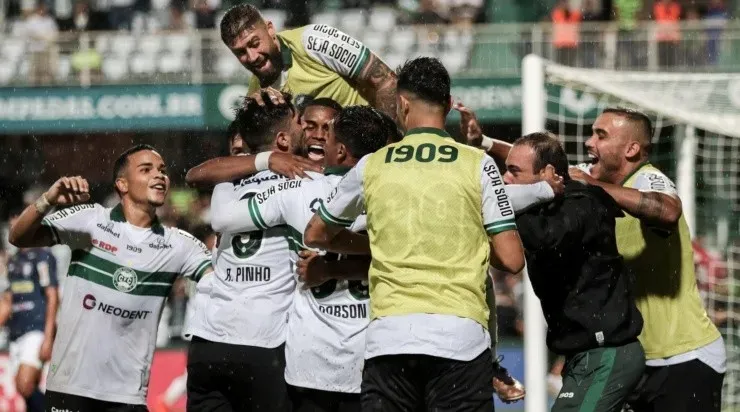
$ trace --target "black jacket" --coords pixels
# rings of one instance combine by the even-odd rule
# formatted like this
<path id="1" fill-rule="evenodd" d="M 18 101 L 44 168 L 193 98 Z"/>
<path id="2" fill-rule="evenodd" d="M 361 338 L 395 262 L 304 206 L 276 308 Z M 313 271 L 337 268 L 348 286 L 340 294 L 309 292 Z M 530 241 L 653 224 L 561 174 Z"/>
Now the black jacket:
<path id="1" fill-rule="evenodd" d="M 615 219 L 624 215 L 616 202 L 601 188 L 570 181 L 565 184 L 565 194 L 553 202 L 537 206 L 517 216 L 517 225 L 525 249 L 528 271 L 534 291 L 541 301 L 543 311 L 548 324 L 547 345 L 555 353 L 567 355 L 599 347 L 618 346 L 635 340 L 642 330 L 643 320 L 634 303 L 627 272 L 616 245 L 615 230 Z"/>

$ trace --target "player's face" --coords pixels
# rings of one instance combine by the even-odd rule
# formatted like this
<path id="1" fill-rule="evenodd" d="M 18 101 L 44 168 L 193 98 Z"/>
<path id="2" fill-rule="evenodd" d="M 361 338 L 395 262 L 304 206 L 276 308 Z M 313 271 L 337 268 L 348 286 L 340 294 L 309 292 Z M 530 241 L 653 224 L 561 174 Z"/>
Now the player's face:
<path id="1" fill-rule="evenodd" d="M 506 171 L 503 177 L 505 184 L 529 184 L 536 183 L 542 180 L 541 173 L 534 171 L 535 151 L 530 145 L 514 145 L 511 149 L 505 163 L 506 165 Z"/>
<path id="2" fill-rule="evenodd" d="M 156 152 L 148 150 L 144 150 L 135 153 L 129 156 L 127 167 L 122 177 L 125 184 L 123 185 L 125 189 L 122 194 L 130 198 L 136 203 L 147 203 L 155 207 L 158 207 L 164 204 L 169 188 L 170 183 L 165 164 L 161 156 Z"/>
<path id="3" fill-rule="evenodd" d="M 302 124 L 305 142 L 307 157 L 311 160 L 318 163 L 323 163 L 325 156 L 325 147 L 330 130 L 330 123 L 336 114 L 336 111 L 330 108 L 322 106 L 310 106 L 305 109 L 303 116 Z"/>
<path id="4" fill-rule="evenodd" d="M 271 22 L 259 22 L 244 30 L 241 34 L 229 47 L 233 53 L 244 67 L 258 77 L 262 85 L 269 85 L 273 83 L 277 80 L 282 69 L 282 64 L 280 52 L 274 28 Z"/>
<path id="5" fill-rule="evenodd" d="M 628 120 L 623 117 L 613 113 L 604 113 L 597 118 L 592 127 L 592 135 L 585 143 L 592 166 L 590 174 L 598 180 L 611 183 L 619 183 L 611 180 L 618 178 L 615 176 L 625 161 L 625 156 L 628 140 L 626 135 L 630 130 Z"/>
<path id="6" fill-rule="evenodd" d="M 248 150 L 241 137 L 239 134 L 238 134 L 231 139 L 230 144 L 229 151 L 231 156 L 236 156 L 248 154 Z"/>
<path id="7" fill-rule="evenodd" d="M 287 149 L 288 152 L 298 155 L 301 155 L 303 152 L 303 144 L 304 140 L 303 129 L 301 123 L 301 118 L 298 112 L 296 110 L 292 116 L 286 132 L 290 140 L 289 145 L 290 145 Z"/>
<path id="8" fill-rule="evenodd" d="M 334 129 L 334 123 L 333 118 L 329 123 L 329 131 L 326 135 L 326 141 L 324 147 L 325 154 L 324 161 L 324 166 L 329 167 L 338 165 L 344 160 L 340 158 L 341 154 L 344 150 L 343 145 L 337 141 Z"/>

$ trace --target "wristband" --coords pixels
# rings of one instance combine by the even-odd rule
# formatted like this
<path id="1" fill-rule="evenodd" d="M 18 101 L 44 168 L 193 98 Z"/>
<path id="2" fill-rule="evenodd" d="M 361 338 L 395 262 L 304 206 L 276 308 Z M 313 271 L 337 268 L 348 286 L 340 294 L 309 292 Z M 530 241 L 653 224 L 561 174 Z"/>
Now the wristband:
<path id="1" fill-rule="evenodd" d="M 482 138 L 481 147 L 488 151 L 492 148 L 494 143 L 494 139 L 484 135 L 482 135 Z"/>
<path id="2" fill-rule="evenodd" d="M 53 207 L 48 200 L 45 193 L 39 197 L 35 203 L 35 207 L 38 212 L 42 215 L 46 216 Z"/>
<path id="3" fill-rule="evenodd" d="M 257 171 L 261 171 L 268 170 L 269 166 L 269 159 L 272 153 L 272 152 L 268 151 L 264 151 L 266 152 L 261 152 L 256 155 L 254 163 Z"/>

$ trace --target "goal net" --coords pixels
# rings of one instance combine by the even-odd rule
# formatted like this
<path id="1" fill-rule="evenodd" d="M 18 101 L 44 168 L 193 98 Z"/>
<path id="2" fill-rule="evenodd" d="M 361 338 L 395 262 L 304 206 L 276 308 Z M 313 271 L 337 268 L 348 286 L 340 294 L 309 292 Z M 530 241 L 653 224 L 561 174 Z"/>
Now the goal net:
<path id="1" fill-rule="evenodd" d="M 525 133 L 546 129 L 560 137 L 572 163 L 588 162 L 585 143 L 591 134 L 591 127 L 597 115 L 608 106 L 623 106 L 640 109 L 652 117 L 655 128 L 651 161 L 677 183 L 687 221 L 690 227 L 694 244 L 698 286 L 710 317 L 720 330 L 727 346 L 727 373 L 724 380 L 723 411 L 732 411 L 740 407 L 740 245 L 740 74 L 712 74 L 628 72 L 573 68 L 555 64 L 535 56 L 526 56 L 523 66 L 523 108 Z M 540 325 L 525 325 L 530 335 L 538 336 Z M 533 365 L 526 372 L 541 373 L 544 367 Z M 539 411 L 541 407 L 528 404 L 527 411 Z M 534 387 L 530 389 L 540 392 L 537 382 Z M 527 382 L 538 378 L 527 376 Z M 533 402 L 540 402 L 534 393 Z M 525 310 L 535 307 L 528 304 Z"/>

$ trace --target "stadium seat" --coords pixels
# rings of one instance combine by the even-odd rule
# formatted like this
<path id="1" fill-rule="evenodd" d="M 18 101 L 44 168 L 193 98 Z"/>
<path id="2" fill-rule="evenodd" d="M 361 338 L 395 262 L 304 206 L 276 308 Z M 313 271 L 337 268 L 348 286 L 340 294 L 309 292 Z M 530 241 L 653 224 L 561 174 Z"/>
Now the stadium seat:
<path id="1" fill-rule="evenodd" d="M 449 28 L 445 33 L 443 37 L 443 41 L 445 48 L 450 50 L 463 48 L 468 51 L 473 42 L 473 38 L 472 34 L 467 32 L 458 30 L 459 29 Z"/>
<path id="2" fill-rule="evenodd" d="M 16 76 L 22 79 L 28 79 L 30 68 L 30 64 L 28 59 L 26 58 L 22 58 L 24 59 L 21 59 L 20 63 L 17 68 Z"/>
<path id="3" fill-rule="evenodd" d="M 139 34 L 144 33 L 147 29 L 147 18 L 146 14 L 140 12 L 136 12 L 133 16 L 131 24 L 131 31 L 135 34 Z"/>
<path id="4" fill-rule="evenodd" d="M 110 43 L 110 39 L 107 35 L 99 34 L 95 36 L 94 44 L 95 42 L 95 48 L 99 53 L 104 54 L 108 52 L 109 51 Z"/>
<path id="5" fill-rule="evenodd" d="M 57 69 L 55 74 L 55 78 L 59 81 L 64 81 L 68 78 L 71 71 L 71 64 L 70 57 L 66 55 L 60 55 L 57 62 Z"/>
<path id="6" fill-rule="evenodd" d="M 239 61 L 231 55 L 224 54 L 219 57 L 215 67 L 215 71 L 217 75 L 221 78 L 226 79 L 233 77 L 241 68 Z"/>
<path id="7" fill-rule="evenodd" d="M 0 60 L 0 84 L 8 84 L 14 78 L 16 70 L 16 63 L 11 61 L 4 60 Z"/>
<path id="8" fill-rule="evenodd" d="M 18 60 L 25 51 L 26 45 L 26 41 L 20 38 L 10 37 L 2 41 L 2 45 L 0 51 L 0 55 L 16 63 Z"/>
<path id="9" fill-rule="evenodd" d="M 162 56 L 158 59 L 157 66 L 158 71 L 162 73 L 175 73 L 184 72 L 187 66 L 184 54 L 168 53 Z"/>
<path id="10" fill-rule="evenodd" d="M 311 18 L 311 23 L 316 24 L 323 24 L 331 26 L 336 26 L 339 20 L 339 16 L 337 11 L 331 10 L 326 11 L 314 14 Z"/>
<path id="11" fill-rule="evenodd" d="M 276 30 L 279 31 L 283 29 L 285 21 L 287 17 L 287 13 L 283 10 L 273 9 L 266 9 L 260 11 L 264 19 L 272 22 Z"/>
<path id="12" fill-rule="evenodd" d="M 382 60 L 393 70 L 395 70 L 402 65 L 403 65 L 407 58 L 410 58 L 404 54 L 398 53 L 389 53 L 382 56 Z"/>
<path id="13" fill-rule="evenodd" d="M 190 36 L 187 34 L 181 34 L 169 34 L 164 36 L 163 41 L 167 49 L 174 53 L 186 54 L 190 50 L 191 40 Z"/>
<path id="14" fill-rule="evenodd" d="M 134 37 L 130 35 L 126 34 L 118 34 L 111 38 L 110 45 L 111 52 L 118 56 L 122 57 L 126 57 L 133 51 L 136 46 L 136 41 Z"/>
<path id="15" fill-rule="evenodd" d="M 128 76 L 127 61 L 123 58 L 118 58 L 112 57 L 104 60 L 102 66 L 102 71 L 106 78 L 113 81 L 117 81 L 122 79 Z"/>
<path id="16" fill-rule="evenodd" d="M 382 54 L 385 49 L 387 45 L 387 36 L 386 32 L 378 31 L 369 31 L 365 33 L 362 41 L 368 48 L 376 53 Z"/>
<path id="17" fill-rule="evenodd" d="M 400 28 L 392 33 L 393 39 L 390 43 L 391 48 L 395 51 L 401 54 L 406 54 L 410 52 L 415 45 L 417 41 L 416 37 L 416 33 L 413 28 L 407 27 L 398 27 Z"/>
<path id="18" fill-rule="evenodd" d="M 161 30 L 165 27 L 165 25 L 161 19 L 156 16 L 157 15 L 152 14 L 147 17 L 147 26 L 146 31 L 149 33 L 155 33 Z"/>
<path id="19" fill-rule="evenodd" d="M 340 12 L 339 19 L 340 29 L 344 32 L 352 36 L 357 36 L 362 33 L 366 25 L 365 11 L 361 9 L 347 9 Z"/>
<path id="20" fill-rule="evenodd" d="M 442 63 L 448 70 L 451 75 L 456 74 L 460 72 L 467 66 L 468 62 L 468 54 L 463 50 L 450 50 L 440 54 L 439 57 Z"/>
<path id="21" fill-rule="evenodd" d="M 153 74 L 156 70 L 155 59 L 150 55 L 140 53 L 133 56 L 130 60 L 130 69 L 133 74 L 138 75 L 149 75 Z"/>
<path id="22" fill-rule="evenodd" d="M 138 38 L 138 50 L 144 54 L 148 56 L 153 56 L 159 53 L 161 49 L 162 45 L 163 36 L 157 35 L 145 35 Z"/>
<path id="23" fill-rule="evenodd" d="M 376 8 L 371 11 L 369 18 L 369 27 L 374 30 L 384 32 L 388 32 L 392 30 L 396 27 L 396 22 L 397 18 L 394 9 L 384 8 Z"/>

